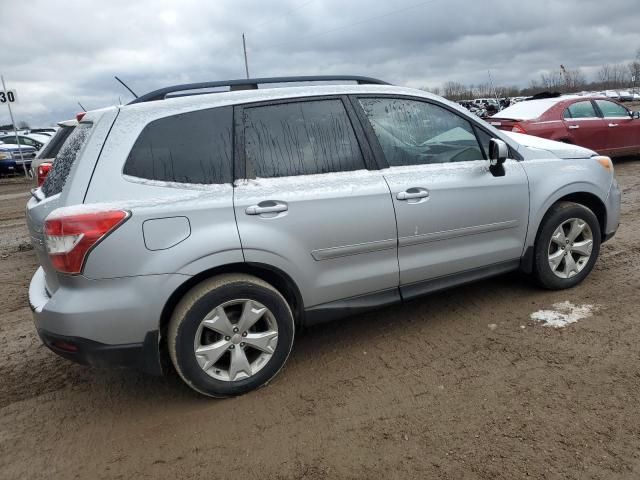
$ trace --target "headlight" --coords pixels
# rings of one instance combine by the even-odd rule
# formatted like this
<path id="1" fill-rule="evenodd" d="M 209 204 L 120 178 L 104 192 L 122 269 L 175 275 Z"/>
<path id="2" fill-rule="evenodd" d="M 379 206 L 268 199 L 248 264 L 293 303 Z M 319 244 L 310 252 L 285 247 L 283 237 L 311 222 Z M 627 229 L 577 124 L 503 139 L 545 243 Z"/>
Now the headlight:
<path id="1" fill-rule="evenodd" d="M 12 159 L 11 158 L 11 154 L 6 152 L 0 152 L 0 160 Z"/>
<path id="2" fill-rule="evenodd" d="M 612 161 L 610 157 L 604 156 L 595 156 L 594 159 L 606 170 L 613 173 L 614 169 Z"/>

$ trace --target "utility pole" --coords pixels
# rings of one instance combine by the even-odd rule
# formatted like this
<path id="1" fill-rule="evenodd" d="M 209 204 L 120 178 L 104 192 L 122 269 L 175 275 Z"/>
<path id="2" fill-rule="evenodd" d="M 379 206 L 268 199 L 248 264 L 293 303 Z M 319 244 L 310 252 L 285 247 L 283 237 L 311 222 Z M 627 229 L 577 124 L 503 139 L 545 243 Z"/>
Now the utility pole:
<path id="1" fill-rule="evenodd" d="M 7 101 L 7 105 L 9 110 L 10 117 L 12 124 L 20 156 L 22 163 L 24 174 L 27 179 L 28 175 L 21 146 L 18 135 L 16 123 L 14 119 L 11 107 L 11 102 Z M 5 97 L 8 97 L 4 79 L 4 77 L 0 75 L 2 86 L 3 92 L 5 93 Z"/>
<path id="2" fill-rule="evenodd" d="M 250 78 L 249 74 L 248 63 L 246 46 L 245 35 L 246 34 L 242 33 L 242 41 L 243 45 L 244 61 L 245 65 L 246 77 L 248 79 Z"/>

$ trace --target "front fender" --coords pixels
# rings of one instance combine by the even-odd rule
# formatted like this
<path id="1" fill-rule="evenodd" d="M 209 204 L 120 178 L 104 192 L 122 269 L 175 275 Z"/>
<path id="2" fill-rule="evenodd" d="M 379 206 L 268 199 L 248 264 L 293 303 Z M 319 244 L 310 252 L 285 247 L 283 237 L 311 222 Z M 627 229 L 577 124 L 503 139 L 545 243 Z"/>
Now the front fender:
<path id="1" fill-rule="evenodd" d="M 534 245 L 537 233 L 543 218 L 552 205 L 568 195 L 586 193 L 595 196 L 604 206 L 610 189 L 613 177 L 611 173 L 602 168 L 595 160 L 590 158 L 570 160 L 552 159 L 528 161 L 522 162 L 529 178 L 530 188 L 530 212 L 529 227 L 525 244 L 525 249 Z"/>

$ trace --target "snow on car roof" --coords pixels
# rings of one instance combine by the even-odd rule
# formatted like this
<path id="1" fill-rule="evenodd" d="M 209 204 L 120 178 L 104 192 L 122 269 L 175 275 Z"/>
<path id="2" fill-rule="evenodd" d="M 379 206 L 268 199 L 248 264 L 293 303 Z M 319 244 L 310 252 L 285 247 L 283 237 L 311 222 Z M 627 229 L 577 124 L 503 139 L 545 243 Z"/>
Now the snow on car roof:
<path id="1" fill-rule="evenodd" d="M 503 118 L 517 120 L 529 120 L 538 118 L 550 108 L 558 103 L 567 99 L 567 97 L 558 97 L 554 98 L 522 101 L 515 104 L 504 109 L 492 116 L 498 118 Z"/>

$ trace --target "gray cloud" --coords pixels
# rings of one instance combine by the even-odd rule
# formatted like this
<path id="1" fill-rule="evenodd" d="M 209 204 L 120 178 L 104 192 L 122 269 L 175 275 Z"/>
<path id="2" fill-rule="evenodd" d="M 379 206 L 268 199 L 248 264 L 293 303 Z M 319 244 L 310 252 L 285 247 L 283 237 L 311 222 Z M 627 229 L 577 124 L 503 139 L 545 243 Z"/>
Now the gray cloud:
<path id="1" fill-rule="evenodd" d="M 438 85 L 448 80 L 476 83 L 485 82 L 489 68 L 496 83 L 524 86 L 543 72 L 563 64 L 593 74 L 601 64 L 631 61 L 640 45 L 640 8 L 630 0 L 543 0 L 514 2 L 510 0 L 404 0 L 400 3 L 327 0 L 288 0 L 272 4 L 253 0 L 181 1 L 114 1 L 106 2 L 74 1 L 58 2 L 44 1 L 10 2 L 2 6 L 3 17 L 14 19 L 0 27 L 0 71 L 19 94 L 20 103 L 15 108 L 16 118 L 34 124 L 47 124 L 74 116 L 79 101 L 91 109 L 128 101 L 131 95 L 112 79 L 114 74 L 123 77 L 138 94 L 169 84 L 214 79 L 241 78 L 244 74 L 240 35 L 247 32 L 250 71 L 253 76 L 341 73 L 371 75 L 394 83 L 418 87 Z M 9 122 L 6 108 L 0 108 L 0 124 Z"/>

